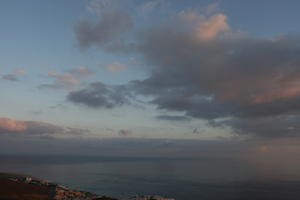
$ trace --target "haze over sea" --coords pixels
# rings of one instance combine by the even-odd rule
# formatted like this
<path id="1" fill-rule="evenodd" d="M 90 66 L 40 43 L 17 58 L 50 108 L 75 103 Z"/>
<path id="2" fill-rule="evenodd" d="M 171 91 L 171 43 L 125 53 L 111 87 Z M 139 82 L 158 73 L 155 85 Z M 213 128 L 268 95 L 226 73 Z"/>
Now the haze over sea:
<path id="1" fill-rule="evenodd" d="M 137 194 L 155 194 L 175 198 L 178 200 L 213 200 L 217 199 L 228 200 L 239 199 L 248 200 L 271 199 L 280 200 L 297 199 L 300 195 L 300 174 L 298 170 L 299 165 L 293 163 L 288 172 L 279 166 L 269 167 L 267 162 L 259 168 L 244 160 L 238 159 L 216 159 L 212 158 L 186 159 L 164 158 L 97 157 L 77 156 L 13 156 L 1 156 L 0 161 L 0 171 L 27 174 L 57 182 L 79 190 L 84 190 L 114 197 L 123 198 L 131 197 Z"/>

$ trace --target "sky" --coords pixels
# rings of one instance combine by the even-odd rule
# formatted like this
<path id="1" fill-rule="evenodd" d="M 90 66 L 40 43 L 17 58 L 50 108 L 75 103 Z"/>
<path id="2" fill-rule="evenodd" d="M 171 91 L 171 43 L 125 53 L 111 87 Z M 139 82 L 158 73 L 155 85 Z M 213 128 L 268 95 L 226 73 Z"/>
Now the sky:
<path id="1" fill-rule="evenodd" d="M 200 154 L 204 147 L 213 155 L 216 148 L 221 152 L 226 148 L 231 156 L 232 149 L 241 149 L 245 152 L 269 152 L 273 155 L 279 152 L 299 152 L 298 136 L 300 120 L 300 71 L 299 67 L 300 40 L 298 23 L 300 2 L 295 0 L 256 0 L 246 1 L 234 0 L 204 1 L 190 0 L 32 0 L 23 1 L 11 0 L 0 2 L 0 35 L 2 39 L 0 50 L 0 88 L 2 92 L 0 120 L 0 134 L 3 152 L 36 152 L 42 149 L 47 152 L 46 144 L 59 146 L 68 145 L 76 147 L 93 145 L 97 147 L 99 152 L 104 145 L 97 145 L 98 141 L 127 147 L 140 142 L 147 152 L 154 146 L 163 147 L 162 151 L 178 153 L 178 149 L 182 149 L 181 154 L 188 154 L 189 150 L 197 147 L 193 155 Z M 89 152 L 95 153 L 92 147 Z"/>

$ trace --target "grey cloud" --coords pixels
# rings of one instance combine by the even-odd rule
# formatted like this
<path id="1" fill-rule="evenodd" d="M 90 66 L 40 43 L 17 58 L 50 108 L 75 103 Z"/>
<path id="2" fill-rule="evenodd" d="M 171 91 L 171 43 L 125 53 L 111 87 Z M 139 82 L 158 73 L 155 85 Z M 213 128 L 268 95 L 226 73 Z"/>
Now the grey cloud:
<path id="1" fill-rule="evenodd" d="M 297 45 L 297 40 L 290 41 L 287 39 L 276 41 L 260 40 L 222 40 L 206 42 L 193 42 L 193 38 L 184 37 L 179 34 L 172 37 L 164 31 L 157 36 L 149 36 L 142 49 L 146 58 L 154 67 L 149 78 L 143 81 L 139 82 L 139 89 L 146 94 L 148 93 L 156 95 L 164 100 L 168 99 L 173 100 L 172 95 L 182 100 L 186 98 L 187 101 L 193 102 L 193 99 L 207 97 L 212 99 L 209 101 L 218 101 L 221 103 L 247 104 L 251 102 L 251 97 L 272 89 L 276 89 L 276 86 L 281 86 L 291 78 L 298 80 L 299 71 L 296 66 L 299 61 L 296 55 L 300 50 Z M 159 94 L 166 94 L 165 96 Z"/>
<path id="2" fill-rule="evenodd" d="M 125 11 L 112 9 L 101 13 L 101 19 L 98 24 L 94 24 L 88 20 L 82 20 L 75 28 L 75 32 L 80 48 L 84 49 L 93 46 L 99 46 L 103 47 L 107 45 L 112 45 L 112 43 L 119 39 L 121 39 L 125 32 L 129 31 L 133 27 L 133 23 L 132 19 Z"/>
<path id="3" fill-rule="evenodd" d="M 28 128 L 21 132 L 28 135 L 42 135 L 47 134 L 45 135 L 52 134 L 63 133 L 64 131 L 64 129 L 62 127 L 55 125 L 47 123 L 34 121 L 26 121 L 25 123 L 27 127 Z"/>
<path id="4" fill-rule="evenodd" d="M 233 114 L 236 110 L 236 106 L 232 104 L 228 104 L 220 102 L 216 102 L 211 99 L 207 97 L 197 94 L 190 96 L 177 92 L 177 88 L 172 91 L 159 93 L 160 94 L 155 94 L 155 99 L 150 102 L 151 103 L 157 105 L 159 109 L 170 111 L 178 111 L 185 112 L 186 116 L 191 116 L 191 117 L 207 119 L 212 119 L 227 116 Z"/>
<path id="5" fill-rule="evenodd" d="M 135 42 L 136 48 L 148 66 L 149 77 L 144 80 L 131 81 L 127 86 L 138 95 L 144 95 L 152 98 L 151 103 L 166 111 L 181 111 L 187 116 L 211 121 L 225 118 L 229 120 L 225 124 L 240 134 L 246 133 L 254 135 L 262 135 L 271 137 L 277 135 L 285 136 L 284 132 L 275 131 L 272 127 L 272 123 L 276 123 L 290 115 L 298 116 L 300 112 L 300 91 L 299 87 L 300 81 L 300 37 L 290 35 L 269 39 L 252 37 L 238 34 L 230 29 L 225 15 L 219 13 L 209 17 L 193 13 L 184 13 L 174 18 L 169 22 L 154 26 L 141 33 Z M 91 96 L 88 89 L 80 92 L 89 94 L 80 96 L 87 96 L 83 101 L 95 107 L 113 107 L 104 96 L 97 92 L 100 96 L 94 97 L 94 91 Z M 114 37 L 105 40 L 85 33 L 83 39 L 78 38 L 82 46 L 101 45 L 111 41 Z M 277 125 L 279 130 L 284 130 L 287 124 L 279 123 Z M 256 126 L 264 121 L 266 126 Z M 87 25 L 86 30 L 91 30 L 91 25 Z M 210 24 L 217 29 L 209 29 Z M 293 123 L 299 122 L 296 117 Z M 123 99 L 120 95 L 117 99 Z"/>
<path id="6" fill-rule="evenodd" d="M 234 132 L 241 135 L 246 135 L 250 136 L 253 135 L 266 138 L 273 137 L 297 137 L 300 133 L 300 126 L 299 124 L 300 120 L 300 116 L 290 115 L 285 115 L 281 116 L 273 116 L 261 118 L 249 119 L 234 118 L 218 121 L 209 121 L 210 125 L 215 127 L 220 126 L 228 126 L 232 127 Z"/>
<path id="7" fill-rule="evenodd" d="M 183 25 L 178 24 L 176 27 L 164 26 L 156 28 L 142 36 L 139 47 L 140 51 L 151 68 L 149 69 L 150 77 L 144 80 L 131 82 L 132 88 L 139 94 L 143 94 L 154 98 L 150 103 L 157 105 L 158 109 L 169 111 L 183 111 L 187 116 L 209 120 L 224 118 L 229 119 L 226 124 L 234 129 L 237 133 L 261 136 L 285 136 L 292 132 L 296 134 L 296 129 L 285 132 L 287 124 L 280 123 L 279 117 L 284 120 L 288 115 L 300 115 L 300 91 L 297 86 L 300 82 L 299 56 L 300 54 L 299 37 L 286 36 L 274 39 L 261 39 L 245 37 L 237 38 L 217 38 L 213 40 L 199 40 Z M 299 124 L 300 120 L 297 118 L 288 124 L 290 128 L 294 122 Z M 275 122 L 277 129 L 272 128 Z"/>
<path id="8" fill-rule="evenodd" d="M 11 81 L 15 81 L 13 82 L 18 81 L 19 81 L 18 77 L 14 74 L 3 74 L 5 75 L 1 75 L 1 78 L 4 80 Z"/>
<path id="9" fill-rule="evenodd" d="M 90 85 L 83 89 L 76 91 L 70 92 L 67 97 L 67 100 L 73 102 L 73 103 L 77 103 L 85 105 L 89 107 L 98 108 L 114 108 L 114 107 L 128 103 L 128 101 L 124 94 L 124 90 L 120 87 L 114 87 L 108 86 L 100 82 L 95 82 L 97 83 L 91 83 Z"/>
<path id="10" fill-rule="evenodd" d="M 171 121 L 189 121 L 190 119 L 189 117 L 185 116 L 176 116 L 172 115 L 174 116 L 170 115 L 160 115 L 156 117 L 157 119 Z"/>
<path id="11" fill-rule="evenodd" d="M 126 136 L 131 135 L 133 132 L 130 130 L 122 129 L 120 130 L 119 131 L 119 135 Z"/>
<path id="12" fill-rule="evenodd" d="M 192 132 L 194 134 L 201 134 L 201 130 L 198 129 L 200 128 L 194 128 Z"/>
<path id="13" fill-rule="evenodd" d="M 64 134 L 78 136 L 85 134 L 91 133 L 90 132 L 90 130 L 86 129 L 77 128 L 67 127 L 64 132 Z"/>

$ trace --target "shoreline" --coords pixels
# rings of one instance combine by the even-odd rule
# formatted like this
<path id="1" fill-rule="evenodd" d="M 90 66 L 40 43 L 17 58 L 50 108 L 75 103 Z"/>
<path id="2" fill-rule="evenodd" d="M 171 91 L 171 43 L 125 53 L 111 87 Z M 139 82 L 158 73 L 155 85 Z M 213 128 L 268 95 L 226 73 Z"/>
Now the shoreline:
<path id="1" fill-rule="evenodd" d="M 0 172 L 0 186 L 2 189 L 0 192 L 0 199 L 11 200 L 176 200 L 172 198 L 164 198 L 159 196 L 153 195 L 139 196 L 128 199 L 119 199 L 105 196 L 83 191 L 70 189 L 69 187 L 47 180 L 40 179 L 30 175 L 19 174 L 15 173 L 8 173 Z"/>

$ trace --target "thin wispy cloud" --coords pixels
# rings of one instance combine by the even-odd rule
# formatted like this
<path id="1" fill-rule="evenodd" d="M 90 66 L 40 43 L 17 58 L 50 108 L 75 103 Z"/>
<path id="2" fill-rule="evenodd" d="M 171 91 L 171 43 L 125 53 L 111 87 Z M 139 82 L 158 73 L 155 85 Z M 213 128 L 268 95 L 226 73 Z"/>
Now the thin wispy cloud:
<path id="1" fill-rule="evenodd" d="M 74 68 L 67 71 L 67 73 L 68 73 L 76 78 L 81 79 L 88 78 L 92 76 L 93 75 L 93 71 L 89 68 L 85 66 L 79 66 L 81 67 Z"/>
<path id="2" fill-rule="evenodd" d="M 80 67 L 74 68 L 66 71 L 65 73 L 49 72 L 47 75 L 48 78 L 53 79 L 53 83 L 45 83 L 38 86 L 38 88 L 43 89 L 61 89 L 72 90 L 77 88 L 82 85 L 82 80 L 90 78 L 93 74 L 93 71 L 91 70 L 87 67 L 82 66 Z"/>
<path id="3" fill-rule="evenodd" d="M 49 78 L 54 79 L 53 83 L 51 83 L 47 84 L 47 83 L 39 85 L 38 88 L 41 89 L 63 89 L 70 90 L 74 88 L 75 87 L 80 85 L 80 81 L 74 78 L 72 75 L 68 74 L 61 74 L 54 72 L 49 72 L 48 75 Z"/>
<path id="4" fill-rule="evenodd" d="M 29 73 L 24 70 L 16 69 L 13 70 L 13 71 L 18 74 L 23 75 L 25 75 Z"/>
<path id="5" fill-rule="evenodd" d="M 169 6 L 169 1 L 167 0 L 153 0 L 145 2 L 140 5 L 139 4 L 138 12 L 141 15 L 146 17 L 153 13 L 154 12 L 158 10 L 166 9 L 165 8 Z"/>
<path id="6" fill-rule="evenodd" d="M 105 64 L 105 66 L 106 70 L 112 73 L 116 73 L 127 69 L 127 67 L 125 65 L 118 62 L 111 62 L 113 63 Z"/>

